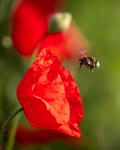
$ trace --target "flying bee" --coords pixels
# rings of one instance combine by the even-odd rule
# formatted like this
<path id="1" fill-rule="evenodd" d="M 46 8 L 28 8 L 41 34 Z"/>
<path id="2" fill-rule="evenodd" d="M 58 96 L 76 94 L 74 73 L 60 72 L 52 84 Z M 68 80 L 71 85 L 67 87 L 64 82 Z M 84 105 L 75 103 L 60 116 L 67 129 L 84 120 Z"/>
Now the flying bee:
<path id="1" fill-rule="evenodd" d="M 83 65 L 84 66 L 89 69 L 92 70 L 96 68 L 100 67 L 100 63 L 99 62 L 95 57 L 86 55 L 82 55 L 84 56 L 81 56 L 79 60 L 80 65 L 80 69 Z"/>

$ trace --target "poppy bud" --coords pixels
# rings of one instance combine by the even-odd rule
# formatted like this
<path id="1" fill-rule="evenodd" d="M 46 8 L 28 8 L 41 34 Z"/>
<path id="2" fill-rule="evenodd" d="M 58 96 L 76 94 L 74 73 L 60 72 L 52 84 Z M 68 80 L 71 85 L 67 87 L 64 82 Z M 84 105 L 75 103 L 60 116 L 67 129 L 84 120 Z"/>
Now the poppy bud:
<path id="1" fill-rule="evenodd" d="M 49 21 L 48 29 L 48 33 L 61 32 L 67 30 L 70 26 L 72 22 L 72 15 L 70 13 L 64 12 L 58 12 L 60 13 L 56 13 L 53 15 L 52 16 Z"/>

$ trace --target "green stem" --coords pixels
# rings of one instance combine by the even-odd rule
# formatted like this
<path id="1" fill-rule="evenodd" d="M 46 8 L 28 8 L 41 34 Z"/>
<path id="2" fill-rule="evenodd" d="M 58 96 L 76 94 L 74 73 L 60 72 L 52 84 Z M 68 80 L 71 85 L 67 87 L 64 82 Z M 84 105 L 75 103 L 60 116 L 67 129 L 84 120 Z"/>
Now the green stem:
<path id="1" fill-rule="evenodd" d="M 9 132 L 8 141 L 6 146 L 6 150 L 13 150 L 14 146 L 15 136 L 17 127 L 19 122 L 20 116 L 19 115 L 15 117 L 12 122 L 11 128 Z"/>
<path id="2" fill-rule="evenodd" d="M 6 135 L 7 127 L 10 121 L 18 114 L 22 111 L 23 111 L 23 108 L 19 108 L 19 109 L 12 113 L 4 123 L 1 129 L 0 135 L 1 139 L 1 145 L 4 145 L 6 141 Z"/>

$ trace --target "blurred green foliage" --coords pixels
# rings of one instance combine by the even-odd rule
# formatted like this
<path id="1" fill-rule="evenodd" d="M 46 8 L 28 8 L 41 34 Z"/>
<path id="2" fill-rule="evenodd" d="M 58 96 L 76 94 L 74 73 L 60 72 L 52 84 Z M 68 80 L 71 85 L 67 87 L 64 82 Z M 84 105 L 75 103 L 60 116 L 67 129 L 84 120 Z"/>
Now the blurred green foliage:
<path id="1" fill-rule="evenodd" d="M 94 0 L 69 0 L 66 4 L 65 10 L 72 13 L 74 19 L 81 29 L 87 38 L 90 44 L 91 49 L 90 53 L 97 57 L 101 63 L 101 67 L 93 72 L 88 71 L 90 70 L 83 69 L 79 71 L 75 70 L 75 76 L 83 98 L 85 115 L 83 122 L 81 124 L 82 137 L 78 140 L 80 144 L 76 147 L 67 144 L 62 142 L 53 143 L 45 146 L 40 147 L 38 146 L 28 147 L 29 150 L 33 149 L 50 150 L 68 149 L 69 150 L 77 149 L 88 150 L 107 150 L 120 149 L 120 145 L 119 141 L 120 137 L 120 118 L 119 120 L 120 112 L 120 48 L 120 1 L 118 0 L 115 1 L 111 0 L 102 0 L 98 1 Z M 10 35 L 10 27 L 11 21 L 9 16 L 11 8 L 12 0 L 0 0 L 0 126 L 8 115 L 8 113 L 15 109 L 18 104 L 16 96 L 16 87 L 26 68 L 27 61 L 22 59 L 16 52 L 14 48 L 12 47 L 9 48 L 4 46 L 3 41 L 6 36 Z"/>

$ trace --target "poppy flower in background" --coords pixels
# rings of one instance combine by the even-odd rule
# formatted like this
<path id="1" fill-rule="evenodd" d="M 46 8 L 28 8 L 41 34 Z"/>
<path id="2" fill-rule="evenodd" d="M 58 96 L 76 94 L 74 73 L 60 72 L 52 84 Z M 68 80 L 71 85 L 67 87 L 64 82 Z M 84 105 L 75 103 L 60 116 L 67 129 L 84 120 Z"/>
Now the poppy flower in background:
<path id="1" fill-rule="evenodd" d="M 68 29 L 61 32 L 49 33 L 46 35 L 42 42 L 40 46 L 40 49 L 45 48 L 51 48 L 57 56 L 61 59 L 67 59 L 65 58 L 71 59 L 78 58 L 87 52 L 86 51 L 88 45 L 86 40 L 84 36 L 80 31 L 76 25 L 75 23 L 71 23 L 71 24 Z"/>
<path id="2" fill-rule="evenodd" d="M 48 47 L 52 47 L 52 50 L 62 59 L 67 58 L 71 58 L 77 55 L 78 55 L 78 57 L 85 52 L 84 50 L 88 49 L 88 44 L 85 38 L 79 30 L 75 23 L 72 22 L 72 19 L 70 19 L 69 15 L 63 15 L 57 18 L 59 23 L 62 24 L 68 20 L 68 25 L 66 30 L 57 31 L 57 30 L 53 32 L 49 32 L 49 28 L 52 19 L 60 9 L 62 7 L 65 0 L 22 0 L 22 2 L 18 5 L 14 11 L 13 15 L 12 26 L 12 36 L 13 42 L 17 50 L 22 56 L 26 56 L 27 57 L 32 55 L 36 48 L 40 48 L 39 49 Z M 56 49 L 57 47 L 57 51 L 55 51 Z"/>
<path id="3" fill-rule="evenodd" d="M 77 137 L 72 137 L 61 132 L 53 130 L 45 129 L 41 129 L 43 130 L 39 129 L 35 130 L 32 126 L 32 128 L 28 128 L 24 126 L 18 126 L 17 131 L 16 129 L 15 142 L 16 147 L 17 145 L 24 146 L 29 146 L 35 144 L 41 145 L 50 143 L 51 142 L 59 141 L 63 141 L 68 144 L 75 147 L 79 147 L 80 143 L 80 139 L 76 138 Z M 83 138 L 83 137 L 84 136 L 80 137 Z"/>
<path id="4" fill-rule="evenodd" d="M 35 48 L 46 33 L 48 28 L 48 20 L 51 15 L 55 12 L 58 11 L 63 3 L 63 0 L 21 0 L 23 1 L 19 1 L 16 8 L 15 8 L 12 19 L 12 36 L 13 42 L 19 53 L 24 56 L 30 56 L 33 52 Z"/>
<path id="5" fill-rule="evenodd" d="M 22 106 L 25 114 L 28 120 L 32 126 L 37 127 L 43 129 L 47 129 L 59 131 L 71 136 L 79 137 L 80 135 L 80 131 L 78 125 L 78 124 L 81 120 L 83 117 L 83 110 L 82 99 L 79 92 L 78 88 L 74 80 L 68 71 L 63 67 L 62 67 L 58 58 L 58 57 L 53 54 L 50 49 L 43 49 L 32 65 L 28 70 L 24 76 L 19 84 L 17 89 L 17 93 L 18 99 Z"/>
<path id="6" fill-rule="evenodd" d="M 38 130 L 32 130 L 25 127 L 19 126 L 17 129 L 15 139 L 16 144 L 22 145 L 37 144 L 46 144 L 53 141 L 60 140 L 65 140 L 69 141 L 67 140 L 71 139 L 71 137 L 61 132 L 52 130 L 45 129 L 41 130 L 40 129 Z"/>
<path id="7" fill-rule="evenodd" d="M 43 130 L 39 129 L 35 130 L 32 126 L 32 128 L 28 128 L 25 126 L 19 126 L 16 131 L 15 140 L 15 145 L 18 146 L 16 145 L 25 146 L 29 146 L 35 144 L 41 145 L 50 143 L 51 142 L 59 141 L 63 141 L 68 144 L 75 147 L 79 147 L 80 143 L 80 139 L 76 138 L 77 137 L 72 137 L 61 132 L 47 129 L 41 129 Z M 83 139 L 83 136 L 82 137 Z"/>

